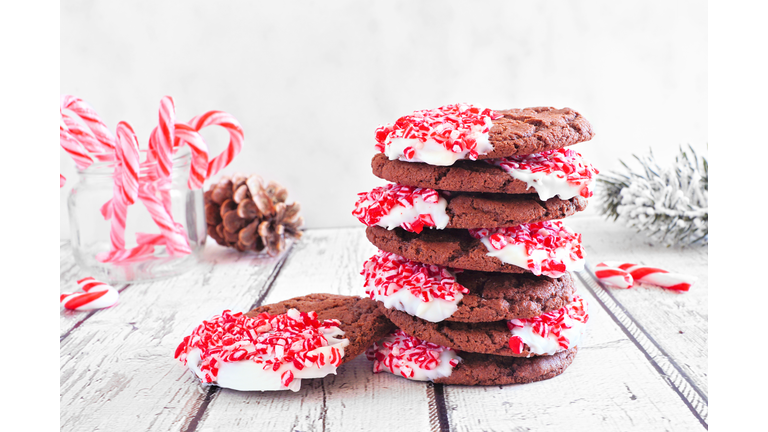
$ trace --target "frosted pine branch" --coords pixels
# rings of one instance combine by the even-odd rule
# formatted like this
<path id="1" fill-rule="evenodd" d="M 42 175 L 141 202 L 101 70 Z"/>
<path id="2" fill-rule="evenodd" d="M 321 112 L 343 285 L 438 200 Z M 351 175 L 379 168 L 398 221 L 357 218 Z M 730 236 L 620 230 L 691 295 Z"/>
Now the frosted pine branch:
<path id="1" fill-rule="evenodd" d="M 597 180 L 601 190 L 598 195 L 600 199 L 600 213 L 605 215 L 647 234 L 653 239 L 667 245 L 681 244 L 686 245 L 708 243 L 708 164 L 706 158 L 698 156 L 690 145 L 687 153 L 681 148 L 673 166 L 661 168 L 655 160 L 652 152 L 643 157 L 634 156 L 641 164 L 641 172 L 635 172 L 623 162 L 621 162 L 628 172 L 599 175 Z"/>

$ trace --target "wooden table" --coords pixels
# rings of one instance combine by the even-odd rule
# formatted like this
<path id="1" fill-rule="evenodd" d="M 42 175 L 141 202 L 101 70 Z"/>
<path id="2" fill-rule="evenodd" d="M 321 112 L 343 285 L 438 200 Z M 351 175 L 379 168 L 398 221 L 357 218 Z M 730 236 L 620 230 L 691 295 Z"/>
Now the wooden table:
<path id="1" fill-rule="evenodd" d="M 446 431 L 519 431 L 536 430 L 597 431 L 654 430 L 706 430 L 708 413 L 707 358 L 707 248 L 681 249 L 651 245 L 644 236 L 588 211 L 568 219 L 568 225 L 582 233 L 589 267 L 603 260 L 643 263 L 697 276 L 698 281 L 687 294 L 640 286 L 629 290 L 603 289 L 588 270 L 577 274 L 580 294 L 590 302 L 589 333 L 570 368 L 562 375 L 546 381 L 522 385 L 471 387 L 439 385 L 410 381 L 385 373 L 373 374 L 364 354 L 339 368 L 337 375 L 303 382 L 300 392 L 242 392 L 203 386 L 173 356 L 176 347 L 198 322 L 226 309 L 245 312 L 255 306 L 315 292 L 362 295 L 361 264 L 376 251 L 366 240 L 363 228 L 307 229 L 305 236 L 280 258 L 265 258 L 220 247 L 209 239 L 202 259 L 191 271 L 171 279 L 121 286 L 118 306 L 94 312 L 62 311 L 60 321 L 60 422 L 62 431 L 227 430 L 286 431 Z M 75 279 L 86 276 L 75 263 L 68 243 L 61 242 L 61 291 L 73 291 Z"/>

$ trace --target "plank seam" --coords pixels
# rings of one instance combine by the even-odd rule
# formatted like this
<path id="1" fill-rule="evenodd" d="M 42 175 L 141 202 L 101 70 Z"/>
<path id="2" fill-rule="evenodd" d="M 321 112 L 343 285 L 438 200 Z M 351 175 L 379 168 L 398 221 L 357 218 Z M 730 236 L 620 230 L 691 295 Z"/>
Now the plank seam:
<path id="1" fill-rule="evenodd" d="M 100 311 L 98 310 L 91 311 L 84 317 L 73 326 L 66 332 L 60 336 L 60 343 L 64 341 L 73 331 L 81 326 L 85 321 L 91 317 L 96 313 Z M 118 293 L 123 294 L 121 293 L 131 285 L 125 284 L 122 288 L 118 289 Z"/>
<path id="2" fill-rule="evenodd" d="M 184 432 L 195 432 L 203 417 L 207 408 L 214 398 L 218 392 L 219 388 L 217 386 L 211 385 L 208 390 L 203 401 L 197 411 L 194 417 L 190 421 L 186 428 L 183 429 Z"/>
<path id="3" fill-rule="evenodd" d="M 431 432 L 449 432 L 450 428 L 447 414 L 445 398 L 443 384 L 429 382 L 426 387 L 429 408 L 428 412 L 430 427 Z"/>
<path id="4" fill-rule="evenodd" d="M 322 432 L 326 432 L 326 422 L 328 407 L 327 409 L 326 391 L 324 383 L 324 379 L 319 382 L 321 383 L 322 395 L 322 408 L 321 412 L 322 426 Z"/>
<path id="5" fill-rule="evenodd" d="M 609 315 L 664 379 L 704 427 L 708 430 L 708 399 L 688 376 L 671 357 L 631 314 L 628 310 L 622 306 L 604 285 L 594 276 L 591 269 L 587 268 L 587 273 L 591 279 L 585 279 L 583 272 L 576 272 L 577 276 Z"/>

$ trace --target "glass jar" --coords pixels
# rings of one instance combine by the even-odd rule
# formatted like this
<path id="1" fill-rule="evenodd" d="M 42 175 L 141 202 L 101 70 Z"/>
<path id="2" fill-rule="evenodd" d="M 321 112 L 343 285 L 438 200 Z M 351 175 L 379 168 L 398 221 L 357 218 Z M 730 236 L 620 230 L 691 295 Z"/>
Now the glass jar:
<path id="1" fill-rule="evenodd" d="M 111 284 L 153 280 L 175 276 L 189 269 L 197 260 L 203 249 L 206 238 L 206 225 L 202 189 L 190 190 L 187 186 L 191 156 L 188 148 L 183 148 L 174 156 L 170 190 L 171 214 L 176 224 L 180 224 L 191 248 L 191 254 L 171 256 L 164 245 L 149 247 L 149 255 L 144 255 L 138 260 L 126 260 L 118 262 L 102 262 L 96 258 L 112 251 L 111 232 L 111 221 L 102 216 L 101 207 L 113 197 L 113 178 L 114 164 L 110 162 L 96 162 L 86 169 L 79 172 L 78 182 L 71 190 L 68 200 L 71 245 L 76 262 L 84 272 L 83 276 L 90 276 Z M 128 206 L 125 233 L 125 249 L 129 250 L 137 245 L 137 234 L 160 234 L 160 230 L 142 201 L 136 197 L 135 204 Z"/>

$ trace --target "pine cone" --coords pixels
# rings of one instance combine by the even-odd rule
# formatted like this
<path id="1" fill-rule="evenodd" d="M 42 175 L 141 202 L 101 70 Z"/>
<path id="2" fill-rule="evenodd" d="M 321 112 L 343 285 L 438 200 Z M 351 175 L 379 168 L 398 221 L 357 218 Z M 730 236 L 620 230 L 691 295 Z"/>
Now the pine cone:
<path id="1" fill-rule="evenodd" d="M 254 175 L 247 177 L 241 174 L 236 174 L 231 177 L 224 176 L 204 194 L 205 211 L 208 235 L 212 237 L 218 244 L 235 248 L 241 251 L 251 250 L 258 251 L 265 251 L 271 256 L 277 256 L 286 248 L 286 238 L 300 239 L 302 233 L 299 228 L 303 225 L 303 218 L 297 215 L 300 209 L 299 203 L 286 204 L 287 190 L 278 183 L 271 181 L 265 187 L 260 176 Z"/>

